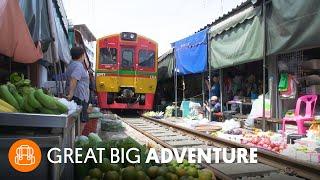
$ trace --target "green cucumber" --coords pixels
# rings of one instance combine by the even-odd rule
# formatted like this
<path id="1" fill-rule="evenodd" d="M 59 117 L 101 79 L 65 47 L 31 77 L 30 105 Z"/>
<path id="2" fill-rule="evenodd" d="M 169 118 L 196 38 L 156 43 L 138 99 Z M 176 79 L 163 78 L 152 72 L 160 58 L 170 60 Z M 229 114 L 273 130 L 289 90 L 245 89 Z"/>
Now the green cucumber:
<path id="1" fill-rule="evenodd" d="M 16 99 L 15 98 L 10 92 L 7 86 L 8 85 L 1 85 L 0 88 L 0 95 L 3 99 L 4 100 L 11 105 L 17 109 L 17 110 L 21 108 L 20 107 Z"/>
<path id="2" fill-rule="evenodd" d="M 37 110 L 35 109 L 31 106 L 30 105 L 28 101 L 29 98 L 26 96 L 24 96 L 23 99 L 23 108 L 26 112 L 31 113 L 33 113 Z"/>
<path id="3" fill-rule="evenodd" d="M 14 92 L 12 93 L 19 105 L 20 109 L 21 109 L 23 105 L 23 101 L 24 101 L 22 96 L 17 92 Z"/>
<path id="4" fill-rule="evenodd" d="M 46 114 L 52 114 L 57 115 L 62 114 L 56 110 L 48 109 L 44 107 L 40 107 L 39 109 L 41 113 Z"/>
<path id="5" fill-rule="evenodd" d="M 35 98 L 35 94 L 34 96 L 35 91 L 31 91 L 28 95 L 28 102 L 33 108 L 37 109 L 41 107 L 42 107 L 42 106 L 39 101 Z"/>
<path id="6" fill-rule="evenodd" d="M 69 112 L 68 111 L 68 110 L 67 106 L 66 106 L 57 100 L 56 99 L 56 104 L 59 112 L 62 114 Z"/>
<path id="7" fill-rule="evenodd" d="M 23 104 L 23 98 L 18 92 L 15 86 L 16 85 L 11 84 L 13 83 L 8 82 L 7 84 L 9 91 L 14 97 L 18 103 L 20 108 L 22 108 Z"/>
<path id="8" fill-rule="evenodd" d="M 39 89 L 34 92 L 34 94 L 35 98 L 40 102 L 42 106 L 48 109 L 54 110 L 58 108 L 56 104 L 56 102 L 54 98 L 45 94 L 44 94 L 42 89 Z"/>

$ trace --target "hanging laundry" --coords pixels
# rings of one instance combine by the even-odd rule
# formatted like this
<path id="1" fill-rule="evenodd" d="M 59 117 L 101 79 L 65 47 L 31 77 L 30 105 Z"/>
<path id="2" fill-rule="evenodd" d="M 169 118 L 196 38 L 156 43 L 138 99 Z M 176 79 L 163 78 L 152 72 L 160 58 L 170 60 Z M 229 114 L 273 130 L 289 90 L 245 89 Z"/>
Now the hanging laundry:
<path id="1" fill-rule="evenodd" d="M 280 92 L 280 96 L 286 98 L 295 98 L 296 93 L 297 91 L 296 86 L 297 88 L 296 83 L 295 77 L 289 74 L 288 77 L 288 86 L 286 91 L 282 91 Z"/>
<path id="2" fill-rule="evenodd" d="M 280 92 L 287 91 L 288 89 L 288 74 L 286 73 L 281 73 L 280 75 L 280 79 L 278 87 L 278 89 Z"/>

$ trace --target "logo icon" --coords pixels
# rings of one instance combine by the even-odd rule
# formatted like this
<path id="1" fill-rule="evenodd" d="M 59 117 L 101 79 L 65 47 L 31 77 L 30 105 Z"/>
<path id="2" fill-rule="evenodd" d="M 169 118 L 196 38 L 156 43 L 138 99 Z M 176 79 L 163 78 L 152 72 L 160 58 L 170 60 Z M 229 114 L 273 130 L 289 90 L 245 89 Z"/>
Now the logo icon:
<path id="1" fill-rule="evenodd" d="M 12 144 L 12 145 L 9 150 L 8 157 L 10 163 L 12 167 L 16 170 L 20 172 L 28 172 L 32 171 L 38 167 L 41 161 L 41 151 L 39 147 L 34 141 L 26 139 L 21 139 Z"/>
<path id="2" fill-rule="evenodd" d="M 22 166 L 31 165 L 35 164 L 34 149 L 28 145 L 22 145 L 16 149 L 15 163 L 18 165 Z"/>

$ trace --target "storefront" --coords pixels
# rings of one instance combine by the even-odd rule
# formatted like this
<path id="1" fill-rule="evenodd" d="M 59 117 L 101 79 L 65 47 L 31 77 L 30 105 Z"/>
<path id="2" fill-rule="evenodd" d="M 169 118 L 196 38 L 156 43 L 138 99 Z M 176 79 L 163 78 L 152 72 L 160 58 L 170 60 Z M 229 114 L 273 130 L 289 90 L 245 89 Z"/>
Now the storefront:
<path id="1" fill-rule="evenodd" d="M 178 124 L 197 130 L 197 126 L 205 127 L 207 133 L 215 130 L 210 130 L 209 126 L 220 126 L 223 130 L 212 133 L 213 136 L 253 147 L 258 147 L 264 150 L 272 151 L 276 155 L 284 155 L 293 161 L 302 160 L 308 164 L 319 164 L 319 127 L 319 104 L 317 100 L 319 96 L 319 50 L 320 40 L 316 32 L 319 28 L 317 20 L 319 13 L 319 8 L 316 2 L 312 1 L 303 2 L 272 0 L 265 3 L 260 2 L 254 3 L 247 1 L 212 23 L 208 28 L 208 54 L 209 74 L 214 70 L 219 70 L 220 80 L 220 95 L 221 109 L 226 115 L 223 122 L 207 122 L 200 117 L 194 121 L 184 118 L 178 118 Z M 240 95 L 246 98 L 237 99 Z M 313 4 L 308 6 L 305 4 Z"/>
<path id="2" fill-rule="evenodd" d="M 36 26 L 29 21 L 33 14 L 31 10 L 48 13 L 47 3 L 37 2 L 39 6 L 35 6 L 34 9 L 25 9 L 31 1 L 23 2 L 19 5 L 18 1 L 8 1 L 1 2 L 0 15 L 1 19 L 0 32 L 0 62 L 1 66 L 0 97 L 0 127 L 1 131 L 0 140 L 0 150 L 2 166 L 1 167 L 1 172 L 6 172 L 15 178 L 23 176 L 23 172 L 14 171 L 7 158 L 10 146 L 16 141 L 20 139 L 30 139 L 37 143 L 40 147 L 42 154 L 45 155 L 49 148 L 57 147 L 61 148 L 66 147 L 74 147 L 75 136 L 80 133 L 79 114 L 80 110 L 75 103 L 70 103 L 63 99 L 57 98 L 39 88 L 39 79 L 42 75 L 39 69 L 40 65 L 50 57 L 55 60 L 60 59 L 50 53 L 49 47 L 57 41 L 51 42 L 49 31 L 49 18 L 46 22 L 40 21 L 33 22 Z M 73 177 L 73 164 L 51 164 L 43 158 L 41 165 L 37 170 L 27 175 L 27 178 L 37 177 L 41 179 L 60 179 L 60 177 Z M 31 33 L 29 27 L 34 27 Z M 37 23 L 44 23 L 42 27 Z M 48 77 L 46 73 L 44 77 Z"/>

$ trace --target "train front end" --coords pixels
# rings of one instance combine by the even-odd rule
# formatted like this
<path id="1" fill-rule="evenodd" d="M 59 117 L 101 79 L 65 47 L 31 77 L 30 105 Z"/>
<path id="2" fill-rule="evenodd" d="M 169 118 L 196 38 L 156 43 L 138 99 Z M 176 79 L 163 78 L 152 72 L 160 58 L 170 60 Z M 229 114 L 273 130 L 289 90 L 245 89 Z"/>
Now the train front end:
<path id="1" fill-rule="evenodd" d="M 96 85 L 99 107 L 103 109 L 124 109 L 151 110 L 153 107 L 154 99 L 157 83 L 157 43 L 145 37 L 129 32 L 125 32 L 101 38 L 97 42 L 96 73 Z"/>

